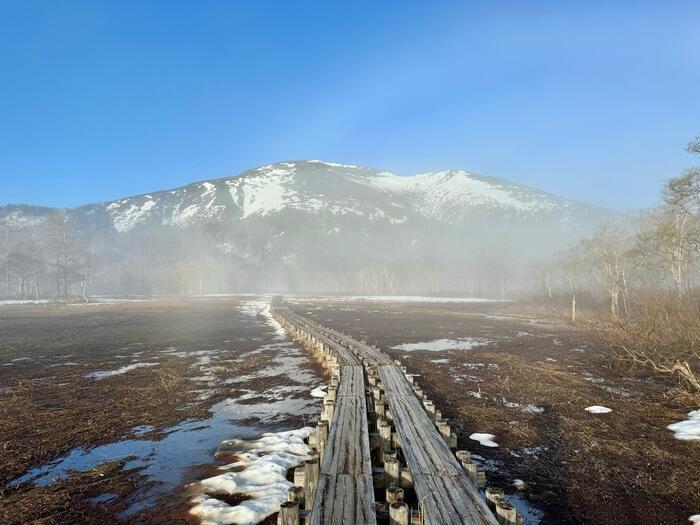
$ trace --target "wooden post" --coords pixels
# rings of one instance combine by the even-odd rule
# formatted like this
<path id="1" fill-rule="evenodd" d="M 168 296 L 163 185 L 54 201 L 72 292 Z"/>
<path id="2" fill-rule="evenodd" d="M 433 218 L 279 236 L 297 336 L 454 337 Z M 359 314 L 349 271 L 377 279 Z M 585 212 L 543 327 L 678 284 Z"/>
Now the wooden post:
<path id="1" fill-rule="evenodd" d="M 398 460 L 398 453 L 395 451 L 384 452 L 382 459 L 383 462 L 386 462 L 387 460 L 396 459 Z"/>
<path id="2" fill-rule="evenodd" d="M 398 486 L 400 481 L 400 465 L 398 460 L 393 458 L 389 458 L 384 462 L 385 478 L 387 486 Z"/>
<path id="3" fill-rule="evenodd" d="M 303 488 L 305 485 L 305 468 L 303 465 L 295 468 L 294 471 L 294 475 L 293 482 L 295 486 L 299 486 Z"/>
<path id="4" fill-rule="evenodd" d="M 457 436 L 457 435 L 451 428 L 450 433 L 451 431 L 448 441 L 448 445 L 450 449 L 456 449 L 458 445 Z"/>
<path id="5" fill-rule="evenodd" d="M 376 404 L 375 402 L 375 411 L 378 417 L 386 418 L 386 404 L 385 404 L 381 402 L 377 402 Z"/>
<path id="6" fill-rule="evenodd" d="M 287 494 L 288 498 L 288 501 L 295 501 L 302 505 L 304 497 L 304 491 L 303 486 L 293 486 L 288 488 Z"/>
<path id="7" fill-rule="evenodd" d="M 304 465 L 305 469 L 304 489 L 305 503 L 305 508 L 310 509 L 312 507 L 318 483 L 319 473 L 319 463 L 318 459 L 313 459 L 311 460 L 307 460 Z"/>
<path id="8" fill-rule="evenodd" d="M 390 505 L 395 502 L 400 502 L 404 500 L 404 489 L 399 487 L 392 486 L 387 488 L 385 492 L 385 497 L 387 505 Z"/>
<path id="9" fill-rule="evenodd" d="M 389 513 L 390 525 L 409 525 L 409 519 L 408 504 L 401 502 L 393 502 L 389 507 Z"/>
<path id="10" fill-rule="evenodd" d="M 279 512 L 277 521 L 278 525 L 300 525 L 299 514 L 299 506 L 298 502 L 294 501 L 288 501 L 281 504 Z"/>
<path id="11" fill-rule="evenodd" d="M 443 421 L 439 421 L 437 424 L 437 428 L 439 432 L 442 436 L 445 441 L 449 444 L 449 437 L 450 439 L 451 430 L 448 422 Z"/>
<path id="12" fill-rule="evenodd" d="M 484 488 L 486 484 L 486 476 L 485 471 L 481 470 L 477 470 L 477 474 L 476 478 L 477 480 L 476 484 L 478 488 Z"/>
<path id="13" fill-rule="evenodd" d="M 495 510 L 498 502 L 503 498 L 504 494 L 504 489 L 497 487 L 488 487 L 485 491 L 485 496 L 487 503 L 492 510 Z"/>
<path id="14" fill-rule="evenodd" d="M 496 506 L 496 513 L 499 523 L 503 525 L 517 525 L 517 512 L 514 506 L 506 501 L 500 499 Z"/>
<path id="15" fill-rule="evenodd" d="M 329 426 L 332 425 L 333 417 L 335 406 L 335 401 L 327 399 L 324 399 L 324 411 L 322 419 L 323 419 L 329 422 Z"/>
<path id="16" fill-rule="evenodd" d="M 478 486 L 478 482 L 477 465 L 469 458 L 471 457 L 469 452 L 465 450 L 460 450 L 456 452 L 456 456 L 460 462 L 463 468 L 468 475 L 474 486 Z"/>
<path id="17" fill-rule="evenodd" d="M 400 471 L 400 481 L 399 486 L 402 488 L 413 488 L 413 480 L 411 472 L 408 468 L 402 468 Z"/>
<path id="18" fill-rule="evenodd" d="M 329 387 L 327 390 L 327 395 L 326 393 L 325 399 L 330 399 L 328 400 L 336 401 L 337 395 L 337 388 L 335 387 Z"/>
<path id="19" fill-rule="evenodd" d="M 423 403 L 426 411 L 430 418 L 434 423 L 435 420 L 435 406 L 433 401 L 426 399 L 425 398 Z"/>
<path id="20" fill-rule="evenodd" d="M 380 457 L 383 457 L 383 454 L 391 450 L 391 426 L 383 420 L 378 424 L 378 430 L 380 438 Z"/>
<path id="21" fill-rule="evenodd" d="M 321 461 L 323 460 L 328 437 L 328 421 L 321 419 L 317 424 L 317 445 Z"/>

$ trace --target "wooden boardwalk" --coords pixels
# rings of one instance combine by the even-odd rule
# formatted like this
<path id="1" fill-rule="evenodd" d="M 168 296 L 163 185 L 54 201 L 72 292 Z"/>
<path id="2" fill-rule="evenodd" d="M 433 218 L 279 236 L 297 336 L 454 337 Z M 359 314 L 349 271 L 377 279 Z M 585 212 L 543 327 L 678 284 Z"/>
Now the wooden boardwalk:
<path id="1" fill-rule="evenodd" d="M 321 325 L 278 303 L 272 307 L 272 314 L 293 336 L 313 347 L 332 374 L 316 442 L 321 454 L 321 463 L 306 522 L 314 525 L 347 524 L 375 524 L 377 508 L 387 508 L 392 523 L 410 523 L 408 506 L 400 500 L 390 505 L 376 502 L 374 488 L 378 486 L 377 473 L 381 474 L 380 487 L 403 487 L 415 493 L 414 510 L 420 521 L 413 522 L 429 525 L 478 525 L 517 524 L 515 510 L 505 502 L 498 502 L 499 522 L 478 491 L 475 466 L 464 451 L 459 461 L 449 447 L 457 443 L 447 423 L 418 387 L 412 384 L 413 377 L 378 348 Z M 372 451 L 376 449 L 374 470 L 372 463 Z M 369 432 L 370 425 L 376 426 L 377 432 Z M 287 523 L 280 514 L 280 523 Z"/>

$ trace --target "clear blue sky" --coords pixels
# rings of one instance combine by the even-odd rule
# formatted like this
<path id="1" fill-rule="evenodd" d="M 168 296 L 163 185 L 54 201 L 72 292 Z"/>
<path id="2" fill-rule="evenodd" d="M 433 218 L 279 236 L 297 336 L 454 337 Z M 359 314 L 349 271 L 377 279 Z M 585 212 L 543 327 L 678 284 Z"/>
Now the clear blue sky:
<path id="1" fill-rule="evenodd" d="M 513 180 L 562 195 L 620 209 L 648 206 L 656 200 L 662 180 L 676 175 L 693 160 L 682 148 L 700 129 L 700 2 L 630 2 L 302 1 L 60 1 L 0 0 L 0 202 L 71 206 L 179 186 L 193 181 L 233 175 L 252 167 L 281 160 L 317 158 L 389 169 L 404 174 L 454 167 Z"/>

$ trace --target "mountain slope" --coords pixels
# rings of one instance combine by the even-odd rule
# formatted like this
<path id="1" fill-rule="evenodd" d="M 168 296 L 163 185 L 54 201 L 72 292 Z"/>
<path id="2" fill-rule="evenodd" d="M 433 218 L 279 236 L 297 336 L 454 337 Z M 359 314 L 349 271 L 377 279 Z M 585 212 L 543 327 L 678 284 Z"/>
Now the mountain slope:
<path id="1" fill-rule="evenodd" d="M 228 291 L 250 283 L 331 291 L 341 274 L 348 282 L 341 289 L 402 291 L 407 282 L 413 287 L 457 286 L 454 275 L 473 283 L 477 273 L 493 275 L 497 266 L 554 251 L 572 239 L 618 217 L 614 213 L 495 178 L 478 176 L 457 169 L 405 177 L 380 170 L 319 161 L 289 161 L 257 168 L 234 177 L 198 182 L 179 188 L 64 210 L 71 222 L 101 247 L 105 267 L 122 261 L 121 273 L 132 262 L 170 272 L 204 272 L 197 278 L 208 282 L 212 275 L 218 275 L 216 289 Z M 0 228 L 37 230 L 56 210 L 27 206 L 0 207 Z"/>
<path id="2" fill-rule="evenodd" d="M 524 221 L 548 218 L 557 221 L 565 228 L 614 216 L 611 212 L 583 204 L 495 178 L 477 176 L 461 170 L 452 170 L 409 176 L 400 176 L 384 171 L 319 161 L 291 161 L 260 167 L 237 176 L 196 183 L 176 189 L 126 198 L 101 204 L 84 206 L 74 210 L 77 215 L 106 215 L 117 232 L 125 233 L 140 225 L 155 223 L 185 228 L 198 224 L 233 219 L 244 220 L 254 216 L 262 217 L 288 210 L 327 215 L 358 215 L 369 221 L 384 220 L 393 223 L 403 223 L 411 216 L 456 225 L 475 219 L 498 218 L 503 220 Z M 23 214 L 20 207 L 6 207 L 0 216 L 6 221 L 20 222 Z M 37 213 L 25 213 L 24 218 L 36 217 Z M 51 211 L 43 208 L 45 214 Z"/>

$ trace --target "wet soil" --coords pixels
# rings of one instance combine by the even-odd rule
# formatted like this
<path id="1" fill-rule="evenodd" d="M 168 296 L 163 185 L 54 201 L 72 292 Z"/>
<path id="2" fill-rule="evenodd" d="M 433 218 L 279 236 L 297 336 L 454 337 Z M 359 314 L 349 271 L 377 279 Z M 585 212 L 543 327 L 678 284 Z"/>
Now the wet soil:
<path id="1" fill-rule="evenodd" d="M 459 446 L 472 452 L 487 472 L 487 482 L 514 494 L 513 480 L 522 479 L 528 487 L 519 494 L 534 508 L 529 523 L 556 524 L 683 524 L 700 510 L 700 442 L 676 440 L 666 425 L 685 419 L 687 412 L 698 408 L 697 400 L 679 393 L 673 381 L 610 365 L 606 345 L 592 335 L 554 319 L 532 318 L 513 304 L 474 304 L 339 302 L 328 299 L 323 301 L 299 300 L 292 307 L 319 322 L 375 344 L 402 358 L 409 370 L 420 375 L 416 380 L 458 431 Z M 440 340 L 459 340 L 471 349 L 431 351 L 391 349 L 399 345 Z M 488 448 L 468 437 L 475 432 L 493 434 L 499 448 Z M 590 414 L 583 409 L 592 405 L 602 405 L 613 409 L 609 414 Z"/>

